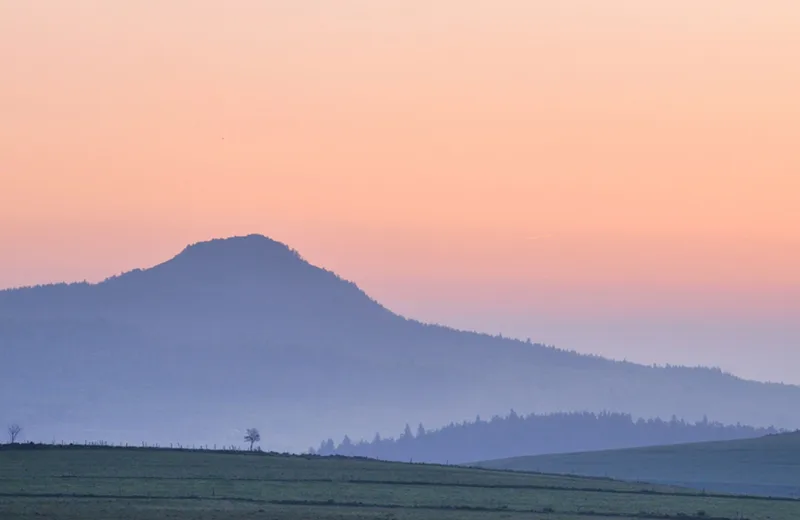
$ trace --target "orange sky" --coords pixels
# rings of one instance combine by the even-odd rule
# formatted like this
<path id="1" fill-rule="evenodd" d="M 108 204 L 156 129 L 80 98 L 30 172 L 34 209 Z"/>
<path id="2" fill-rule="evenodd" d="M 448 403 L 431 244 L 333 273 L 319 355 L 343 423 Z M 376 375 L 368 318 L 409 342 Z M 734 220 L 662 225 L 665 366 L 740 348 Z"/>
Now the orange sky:
<path id="1" fill-rule="evenodd" d="M 168 258 L 188 243 L 217 236 L 262 233 L 291 244 L 313 262 L 333 268 L 397 310 L 436 315 L 432 308 L 458 310 L 592 316 L 702 311 L 735 316 L 800 317 L 800 5 L 794 0 L 547 1 L 531 0 L 336 0 L 139 0 L 131 3 L 102 0 L 5 0 L 0 9 L 0 287 L 59 280 L 96 279 Z"/>

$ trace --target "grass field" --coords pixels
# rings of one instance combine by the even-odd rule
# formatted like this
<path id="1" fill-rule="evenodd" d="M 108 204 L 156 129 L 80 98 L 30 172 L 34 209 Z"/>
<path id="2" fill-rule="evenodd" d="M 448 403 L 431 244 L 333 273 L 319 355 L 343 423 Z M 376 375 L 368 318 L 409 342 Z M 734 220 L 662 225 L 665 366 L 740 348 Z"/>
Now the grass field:
<path id="1" fill-rule="evenodd" d="M 674 487 L 618 482 L 613 480 L 541 475 L 440 466 L 388 463 L 359 459 L 296 457 L 250 453 L 230 453 L 143 449 L 64 447 L 0 448 L 0 519 L 134 520 L 165 519 L 229 520 L 248 519 L 543 519 L 547 520 L 669 518 L 792 520 L 800 519 L 800 501 L 709 495 Z"/>
<path id="2" fill-rule="evenodd" d="M 541 456 L 522 457 L 477 463 L 478 466 L 489 468 L 593 476 L 606 476 L 614 478 L 686 486 L 711 491 L 800 498 L 800 433 L 788 433 L 744 440 L 698 443 L 668 446 Z"/>

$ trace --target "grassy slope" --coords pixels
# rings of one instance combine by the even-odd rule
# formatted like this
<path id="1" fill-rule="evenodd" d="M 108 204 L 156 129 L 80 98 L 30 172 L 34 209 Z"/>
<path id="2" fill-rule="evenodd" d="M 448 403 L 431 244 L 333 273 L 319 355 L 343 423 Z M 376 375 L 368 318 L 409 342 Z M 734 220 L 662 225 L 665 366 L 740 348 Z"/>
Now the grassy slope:
<path id="1" fill-rule="evenodd" d="M 713 491 L 795 497 L 800 497 L 800 432 L 743 440 L 685 444 L 680 445 L 541 456 L 521 457 L 477 463 L 481 467 L 513 470 L 609 477 L 628 480 L 638 480 L 687 486 Z"/>
<path id="2" fill-rule="evenodd" d="M 794 520 L 800 517 L 800 502 L 717 495 L 710 496 L 679 488 L 576 477 L 539 475 L 440 466 L 388 463 L 358 459 L 289 457 L 270 455 L 135 449 L 79 448 L 44 448 L 40 449 L 0 449 L 0 517 L 5 520 L 43 518 L 81 520 L 107 518 L 141 520 L 161 518 L 209 520 L 263 518 L 279 519 L 390 518 L 396 519 L 527 518 L 558 520 L 625 518 L 693 518 L 703 511 L 703 518 Z"/>

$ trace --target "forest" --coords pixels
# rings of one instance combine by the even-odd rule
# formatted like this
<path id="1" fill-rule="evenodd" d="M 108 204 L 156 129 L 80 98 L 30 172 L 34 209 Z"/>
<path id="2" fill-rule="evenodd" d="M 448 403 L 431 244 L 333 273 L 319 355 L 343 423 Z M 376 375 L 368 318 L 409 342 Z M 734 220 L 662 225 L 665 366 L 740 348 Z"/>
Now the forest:
<path id="1" fill-rule="evenodd" d="M 775 428 L 758 428 L 739 424 L 727 425 L 706 419 L 692 423 L 674 417 L 670 420 L 654 419 L 634 419 L 630 414 L 616 413 L 565 413 L 521 415 L 512 410 L 506 415 L 484 420 L 479 417 L 472 421 L 453 423 L 439 429 L 427 430 L 421 423 L 414 431 L 408 424 L 397 438 L 382 438 L 377 433 L 371 441 L 354 442 L 347 435 L 337 446 L 331 438 L 322 442 L 318 449 L 311 449 L 312 453 L 325 456 L 336 455 L 365 457 L 393 461 L 459 464 L 519 456 L 576 452 L 759 437 L 778 432 Z"/>

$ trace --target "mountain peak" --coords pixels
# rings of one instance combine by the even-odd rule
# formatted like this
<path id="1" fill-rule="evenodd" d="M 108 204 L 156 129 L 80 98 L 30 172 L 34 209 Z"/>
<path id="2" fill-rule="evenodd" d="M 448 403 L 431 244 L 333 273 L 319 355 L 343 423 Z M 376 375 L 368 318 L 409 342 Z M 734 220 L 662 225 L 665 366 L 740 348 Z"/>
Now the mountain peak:
<path id="1" fill-rule="evenodd" d="M 221 256 L 226 258 L 235 255 L 239 256 L 272 257 L 285 257 L 299 260 L 301 256 L 287 245 L 260 234 L 252 234 L 243 236 L 235 236 L 227 238 L 218 238 L 189 245 L 177 257 L 198 257 L 216 260 Z"/>
<path id="2" fill-rule="evenodd" d="M 252 234 L 251 235 L 220 238 L 195 243 L 186 247 L 178 254 L 169 260 L 148 269 L 138 269 L 109 279 L 105 282 L 166 285 L 205 283 L 217 283 L 235 280 L 245 280 L 252 284 L 267 278 L 284 278 L 288 276 L 305 276 L 310 272 L 317 270 L 301 257 L 299 253 L 285 244 L 262 235 Z"/>
<path id="3" fill-rule="evenodd" d="M 189 245 L 179 254 L 167 263 L 196 268 L 217 270 L 222 269 L 233 269 L 247 271 L 282 268 L 307 264 L 299 253 L 285 244 L 262 235 L 252 234 L 250 235 L 214 239 Z"/>

